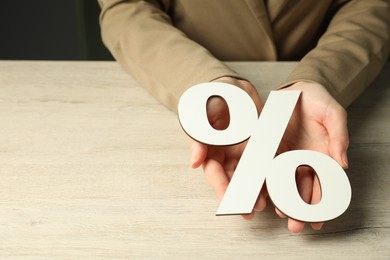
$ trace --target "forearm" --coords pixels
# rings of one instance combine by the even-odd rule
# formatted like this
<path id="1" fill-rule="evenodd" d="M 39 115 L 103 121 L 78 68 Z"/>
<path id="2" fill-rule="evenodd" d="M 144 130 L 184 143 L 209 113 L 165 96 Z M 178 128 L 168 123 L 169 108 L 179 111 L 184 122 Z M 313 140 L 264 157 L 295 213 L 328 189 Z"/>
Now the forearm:
<path id="1" fill-rule="evenodd" d="M 298 81 L 308 81 L 316 82 L 324 86 L 340 104 L 346 107 L 354 101 L 375 78 L 379 73 L 387 59 L 389 53 L 390 41 L 390 1 L 371 0 L 369 1 L 350 1 L 337 12 L 328 27 L 325 33 L 320 39 L 316 47 L 304 57 L 293 71 L 283 86 L 289 85 Z"/>
<path id="2" fill-rule="evenodd" d="M 103 41 L 120 64 L 161 102 L 172 110 L 176 110 L 178 99 L 187 88 L 195 84 L 212 80 L 224 76 L 238 76 L 231 70 L 221 62 L 213 57 L 206 49 L 191 40 L 184 34 L 173 26 L 169 17 L 163 10 L 163 5 L 157 2 L 105 0 L 101 0 L 102 13 L 100 18 Z"/>

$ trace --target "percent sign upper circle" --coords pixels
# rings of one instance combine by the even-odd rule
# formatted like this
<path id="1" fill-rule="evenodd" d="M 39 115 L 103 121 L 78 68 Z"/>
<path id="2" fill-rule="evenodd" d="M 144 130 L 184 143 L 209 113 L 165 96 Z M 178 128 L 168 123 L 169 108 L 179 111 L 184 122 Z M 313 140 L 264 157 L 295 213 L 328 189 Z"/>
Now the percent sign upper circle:
<path id="1" fill-rule="evenodd" d="M 191 133 L 188 133 L 191 137 L 200 142 L 213 145 L 229 145 L 239 143 L 249 138 L 252 130 L 256 123 L 258 116 L 256 107 L 253 101 L 249 95 L 241 89 L 226 83 L 213 82 L 200 84 L 193 87 L 184 92 L 180 99 L 178 106 L 178 113 L 181 125 L 184 130 L 191 129 Z M 223 97 L 228 105 L 230 117 L 230 124 L 226 129 L 222 130 L 214 129 L 209 123 L 207 115 L 207 103 L 208 97 L 217 96 Z M 233 102 L 240 99 L 240 103 Z"/>

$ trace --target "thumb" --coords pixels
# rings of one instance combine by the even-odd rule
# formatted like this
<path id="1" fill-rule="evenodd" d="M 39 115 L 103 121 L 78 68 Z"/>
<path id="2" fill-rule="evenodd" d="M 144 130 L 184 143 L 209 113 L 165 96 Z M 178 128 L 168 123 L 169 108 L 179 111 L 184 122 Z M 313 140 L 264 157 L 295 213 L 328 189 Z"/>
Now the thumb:
<path id="1" fill-rule="evenodd" d="M 334 109 L 329 109 L 326 116 L 326 120 L 325 125 L 327 129 L 329 136 L 329 141 L 328 148 L 330 156 L 338 162 L 344 169 L 348 169 L 348 164 L 347 151 L 349 143 L 349 138 L 347 124 L 347 113 L 344 108 L 337 104 L 338 107 Z"/>
<path id="2" fill-rule="evenodd" d="M 208 150 L 208 146 L 205 144 L 199 142 L 191 138 L 189 138 L 189 145 L 191 153 L 191 159 L 190 163 L 192 168 L 197 168 L 205 161 L 207 154 Z"/>

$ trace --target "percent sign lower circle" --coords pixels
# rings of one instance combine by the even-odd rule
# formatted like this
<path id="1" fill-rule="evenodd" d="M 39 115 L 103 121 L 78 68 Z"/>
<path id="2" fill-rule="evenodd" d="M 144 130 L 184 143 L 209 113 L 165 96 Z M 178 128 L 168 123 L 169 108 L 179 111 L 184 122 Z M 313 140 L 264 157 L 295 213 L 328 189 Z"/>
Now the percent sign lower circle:
<path id="1" fill-rule="evenodd" d="M 286 152 L 275 157 L 276 153 L 301 92 L 297 91 L 272 91 L 258 118 L 256 107 L 249 95 L 244 91 L 236 86 L 224 83 L 202 83 L 194 86 L 184 92 L 180 99 L 178 107 L 178 114 L 180 122 L 185 132 L 195 140 L 212 145 L 233 145 L 250 138 L 247 144 L 217 211 L 217 215 L 250 214 L 259 195 L 261 188 L 266 180 L 269 195 L 272 201 L 279 210 L 291 218 L 307 222 L 320 222 L 330 220 L 339 216 L 348 208 L 351 198 L 351 186 L 344 170 L 334 159 L 322 153 L 306 150 L 298 150 Z M 312 205 L 305 203 L 300 196 L 296 184 L 295 178 L 296 168 L 302 165 L 310 166 L 316 171 L 321 187 L 321 200 L 318 204 Z M 214 129 L 210 124 L 207 117 L 207 101 L 214 96 L 219 96 L 225 100 L 229 108 L 230 122 L 228 127 L 224 130 Z"/>

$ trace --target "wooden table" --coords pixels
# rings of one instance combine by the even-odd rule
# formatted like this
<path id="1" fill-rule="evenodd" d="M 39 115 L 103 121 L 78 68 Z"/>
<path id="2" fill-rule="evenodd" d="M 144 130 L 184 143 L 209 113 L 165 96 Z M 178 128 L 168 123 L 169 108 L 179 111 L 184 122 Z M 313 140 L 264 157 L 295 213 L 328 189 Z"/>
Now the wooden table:
<path id="1" fill-rule="evenodd" d="M 219 203 L 200 170 L 191 170 L 185 134 L 181 130 L 176 116 L 156 101 L 114 62 L 43 62 L 0 61 L 0 258 L 77 259 L 109 259 L 113 258 L 134 259 L 203 259 L 207 258 L 224 259 L 307 259 L 310 255 L 315 259 L 389 259 L 390 255 L 390 134 L 390 63 L 376 82 L 348 109 L 351 144 L 349 150 L 350 168 L 348 172 L 353 191 L 351 206 L 344 215 L 326 224 L 322 231 L 313 231 L 307 228 L 300 235 L 293 235 L 286 229 L 286 220 L 277 218 L 271 206 L 249 222 L 238 216 L 218 217 L 214 215 Z M 263 96 L 288 74 L 296 63 L 229 63 L 229 65 L 253 81 L 260 89 Z"/>

